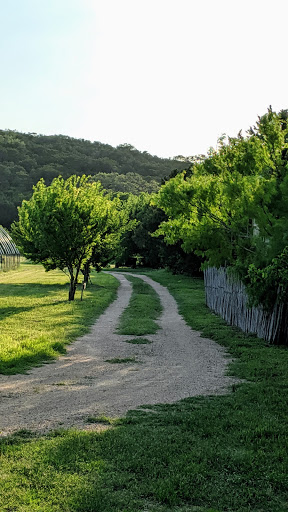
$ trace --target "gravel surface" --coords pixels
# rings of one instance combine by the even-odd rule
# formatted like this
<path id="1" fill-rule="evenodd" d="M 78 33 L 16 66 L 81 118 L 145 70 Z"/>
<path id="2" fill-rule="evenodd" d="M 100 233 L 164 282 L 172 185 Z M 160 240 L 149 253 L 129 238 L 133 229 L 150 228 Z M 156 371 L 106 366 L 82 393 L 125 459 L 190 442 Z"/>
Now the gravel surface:
<path id="1" fill-rule="evenodd" d="M 202 338 L 198 332 L 192 330 L 179 314 L 176 302 L 167 289 L 144 275 L 134 275 L 151 285 L 159 295 L 163 308 L 163 312 L 159 320 L 159 331 L 154 335 L 144 335 L 153 343 L 140 345 L 124 342 L 136 336 L 116 335 L 115 331 L 120 315 L 128 305 L 132 291 L 132 285 L 123 274 L 110 272 L 120 281 L 117 299 L 112 303 L 93 326 L 90 333 L 80 338 L 67 348 L 67 354 L 54 362 L 31 370 L 27 375 L 0 376 L 0 435 L 5 435 L 23 428 L 45 433 L 49 429 L 75 427 L 87 430 L 101 428 L 100 425 L 88 426 L 87 417 L 104 415 L 112 417 L 123 416 L 129 410 L 145 404 L 171 403 L 190 396 L 224 394 L 235 380 L 225 375 L 229 359 L 224 349 L 212 340 Z M 135 358 L 135 362 L 112 364 L 104 361 L 110 358 Z"/>

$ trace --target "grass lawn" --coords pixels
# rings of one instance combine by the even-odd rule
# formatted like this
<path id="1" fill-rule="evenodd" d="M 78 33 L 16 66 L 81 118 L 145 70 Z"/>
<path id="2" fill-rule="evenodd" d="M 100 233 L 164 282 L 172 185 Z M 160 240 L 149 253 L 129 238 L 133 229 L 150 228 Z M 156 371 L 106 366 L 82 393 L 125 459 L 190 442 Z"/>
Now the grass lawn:
<path id="1" fill-rule="evenodd" d="M 155 334 L 159 329 L 159 325 L 155 322 L 162 312 L 162 307 L 158 295 L 151 286 L 146 283 L 140 278 L 136 278 L 126 275 L 126 278 L 133 284 L 133 291 L 129 305 L 123 313 L 122 313 L 117 331 L 119 334 L 140 336 L 148 334 Z"/>
<path id="2" fill-rule="evenodd" d="M 63 272 L 57 271 L 45 272 L 42 266 L 24 263 L 19 270 L 0 274 L 0 320 L 1 324 L 0 337 L 0 373 L 5 374 L 23 373 L 33 366 L 56 358 L 61 353 L 65 353 L 65 345 L 88 331 L 90 326 L 115 297 L 118 283 L 113 277 L 103 273 L 92 275 L 93 285 L 85 289 L 83 302 L 80 298 L 80 289 L 76 294 L 75 301 L 68 303 L 68 278 Z"/>
<path id="3" fill-rule="evenodd" d="M 226 346 L 237 359 L 231 366 L 231 372 L 247 380 L 247 383 L 235 386 L 232 393 L 226 396 L 189 398 L 172 405 L 151 406 L 151 413 L 146 410 L 131 411 L 126 418 L 109 426 L 109 430 L 98 433 L 71 431 L 58 431 L 39 438 L 32 433 L 22 432 L 1 441 L 0 488 L 0 511 L 12 512 L 197 512 L 288 512 L 287 474 L 288 460 L 287 396 L 287 372 L 288 352 L 285 348 L 269 346 L 257 338 L 246 336 L 236 329 L 229 327 L 205 307 L 202 281 L 180 276 L 174 276 L 164 271 L 152 271 L 148 275 L 167 287 L 177 300 L 181 312 L 189 324 Z"/>

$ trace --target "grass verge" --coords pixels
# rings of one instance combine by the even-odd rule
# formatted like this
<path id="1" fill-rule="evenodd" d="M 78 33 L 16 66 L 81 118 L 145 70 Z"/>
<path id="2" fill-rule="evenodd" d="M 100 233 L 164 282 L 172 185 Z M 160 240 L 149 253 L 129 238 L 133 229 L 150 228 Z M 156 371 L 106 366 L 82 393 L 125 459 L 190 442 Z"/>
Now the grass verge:
<path id="1" fill-rule="evenodd" d="M 102 415 L 97 417 L 91 416 L 87 417 L 86 422 L 90 424 L 95 424 L 113 425 L 117 424 L 119 420 L 114 418 L 107 417 L 107 416 Z"/>
<path id="2" fill-rule="evenodd" d="M 153 342 L 147 339 L 148 338 L 144 338 L 138 337 L 140 338 L 135 338 L 131 339 L 123 340 L 123 342 L 133 344 L 150 344 Z"/>
<path id="3" fill-rule="evenodd" d="M 29 368 L 54 359 L 65 352 L 65 345 L 71 342 L 88 331 L 90 326 L 116 296 L 118 284 L 117 280 L 105 273 L 94 274 L 92 278 L 94 284 L 88 287 L 84 295 L 84 300 L 80 302 L 80 291 L 76 296 L 75 301 L 68 303 L 68 278 L 60 271 L 45 272 L 42 266 L 25 263 L 21 265 L 21 269 L 14 272 L 0 273 L 0 320 L 1 324 L 0 341 L 0 374 L 13 374 L 26 372 Z"/>
<path id="4" fill-rule="evenodd" d="M 136 363 L 140 361 L 137 361 L 135 357 L 128 357 L 126 358 L 114 358 L 105 360 L 105 362 L 107 362 L 111 364 L 121 364 L 132 363 L 130 362 Z"/>
<path id="5" fill-rule="evenodd" d="M 135 278 L 127 275 L 126 277 L 133 285 L 133 290 L 130 302 L 128 308 L 122 313 L 117 330 L 118 334 L 139 336 L 156 333 L 160 326 L 155 321 L 160 316 L 162 309 L 159 297 L 152 287 L 139 278 Z"/>
<path id="6" fill-rule="evenodd" d="M 72 431 L 58 431 L 40 439 L 25 431 L 1 441 L 0 488 L 0 510 L 18 512 L 145 512 L 288 512 L 287 479 L 286 475 L 288 446 L 287 411 L 287 349 L 269 346 L 257 338 L 246 336 L 236 329 L 228 327 L 204 306 L 203 282 L 180 276 L 173 276 L 163 271 L 154 271 L 148 275 L 169 288 L 175 297 L 187 322 L 224 345 L 239 359 L 232 364 L 232 372 L 250 381 L 235 387 L 234 393 L 224 396 L 189 398 L 172 405 L 150 406 L 143 410 L 133 411 L 116 427 L 101 433 Z"/>

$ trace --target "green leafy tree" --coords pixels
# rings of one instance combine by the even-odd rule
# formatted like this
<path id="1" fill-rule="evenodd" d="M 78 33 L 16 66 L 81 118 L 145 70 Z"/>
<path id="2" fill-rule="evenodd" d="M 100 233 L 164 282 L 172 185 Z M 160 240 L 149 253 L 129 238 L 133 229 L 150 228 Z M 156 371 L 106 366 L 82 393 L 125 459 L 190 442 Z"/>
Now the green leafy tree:
<path id="1" fill-rule="evenodd" d="M 127 228 L 122 234 L 118 253 L 116 257 L 116 264 L 134 267 L 138 265 L 142 265 L 155 268 L 161 267 L 161 250 L 163 241 L 152 237 L 151 234 L 156 230 L 160 223 L 165 217 L 164 213 L 159 209 L 151 204 L 151 195 L 143 193 L 138 196 L 130 194 L 125 202 L 125 208 L 129 221 Z"/>
<path id="2" fill-rule="evenodd" d="M 149 180 L 145 179 L 140 175 L 136 173 L 119 174 L 117 173 L 106 173 L 102 172 L 104 173 L 99 173 L 91 177 L 96 181 L 100 181 L 102 185 L 106 190 L 114 192 L 118 192 L 129 193 L 134 195 L 138 195 L 142 193 L 151 193 L 159 191 L 160 184 L 153 179 Z"/>
<path id="3" fill-rule="evenodd" d="M 243 137 L 241 133 L 235 138 L 222 137 L 219 141 L 217 151 L 211 150 L 205 160 L 194 165 L 190 176 L 179 174 L 165 184 L 156 197 L 155 204 L 164 210 L 168 218 L 159 227 L 157 234 L 165 237 L 166 242 L 172 244 L 180 241 L 185 251 L 189 252 L 194 251 L 205 259 L 205 264 L 211 266 L 223 265 L 232 267 L 253 292 L 253 300 L 259 303 L 265 302 L 271 304 L 275 298 L 275 289 L 283 289 L 283 272 L 281 279 L 278 270 L 282 264 L 288 242 L 288 144 L 287 111 L 276 113 L 270 108 L 267 114 L 258 119 L 256 126 L 250 129 L 248 137 Z M 285 294 L 281 293 L 278 300 L 284 300 Z"/>
<path id="4" fill-rule="evenodd" d="M 260 205 L 263 200 L 273 193 L 274 187 L 270 182 L 257 176 L 242 176 L 238 173 L 215 175 L 203 174 L 201 169 L 196 169 L 190 179 L 186 180 L 184 175 L 179 175 L 162 187 L 158 196 L 155 201 L 158 206 L 163 208 L 168 218 L 160 227 L 156 234 L 164 236 L 167 243 L 174 244 L 181 239 L 183 249 L 187 252 L 195 251 L 198 255 L 205 258 L 207 264 L 219 266 L 225 264 L 232 264 L 239 257 L 246 260 L 254 252 L 252 247 L 253 229 L 252 220 L 257 216 L 258 225 L 266 226 L 266 220 L 267 214 L 263 212 Z M 259 211 L 255 212 L 258 206 Z"/>
<path id="5" fill-rule="evenodd" d="M 19 210 L 19 221 L 14 223 L 12 227 L 13 237 L 22 253 L 28 258 L 37 263 L 42 263 L 47 271 L 58 268 L 68 273 L 70 278 L 69 300 L 74 300 L 75 293 L 80 272 L 98 250 L 99 258 L 106 239 L 107 244 L 111 243 L 111 238 L 119 228 L 119 216 L 117 212 L 118 205 L 107 197 L 99 183 L 91 183 L 86 176 L 78 177 L 72 176 L 66 180 L 61 177 L 54 179 L 51 185 L 47 187 L 41 179 L 34 188 L 34 193 L 29 201 L 24 200 Z"/>
<path id="6" fill-rule="evenodd" d="M 142 266 L 156 268 L 164 267 L 169 269 L 176 273 L 187 273 L 193 275 L 198 275 L 201 263 L 198 257 L 193 254 L 185 254 L 179 243 L 172 245 L 165 244 L 164 237 L 154 237 L 153 234 L 162 222 L 167 218 L 164 211 L 152 204 L 153 195 L 146 194 L 142 194 L 138 197 L 130 195 L 125 203 L 126 210 L 130 223 L 122 235 L 118 253 L 116 257 L 116 261 L 117 265 L 133 266 Z"/>

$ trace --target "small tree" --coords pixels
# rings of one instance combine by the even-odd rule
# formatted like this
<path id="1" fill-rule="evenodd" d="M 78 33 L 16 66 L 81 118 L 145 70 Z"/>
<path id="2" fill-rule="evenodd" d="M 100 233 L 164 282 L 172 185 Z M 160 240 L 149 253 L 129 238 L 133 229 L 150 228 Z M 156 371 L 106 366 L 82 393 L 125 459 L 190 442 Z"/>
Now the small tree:
<path id="1" fill-rule="evenodd" d="M 12 225 L 13 236 L 21 252 L 28 258 L 37 263 L 42 263 L 46 271 L 58 268 L 69 273 L 70 280 L 69 301 L 74 299 L 79 273 L 84 267 L 85 263 L 90 260 L 96 247 L 101 248 L 109 225 L 109 234 L 115 224 L 115 231 L 119 226 L 119 215 L 117 215 L 117 205 L 105 195 L 100 183 L 91 183 L 86 176 L 78 177 L 72 176 L 65 181 L 61 176 L 54 179 L 51 185 L 47 187 L 42 178 L 34 188 L 34 193 L 29 201 L 24 201 L 19 209 L 19 221 Z"/>

